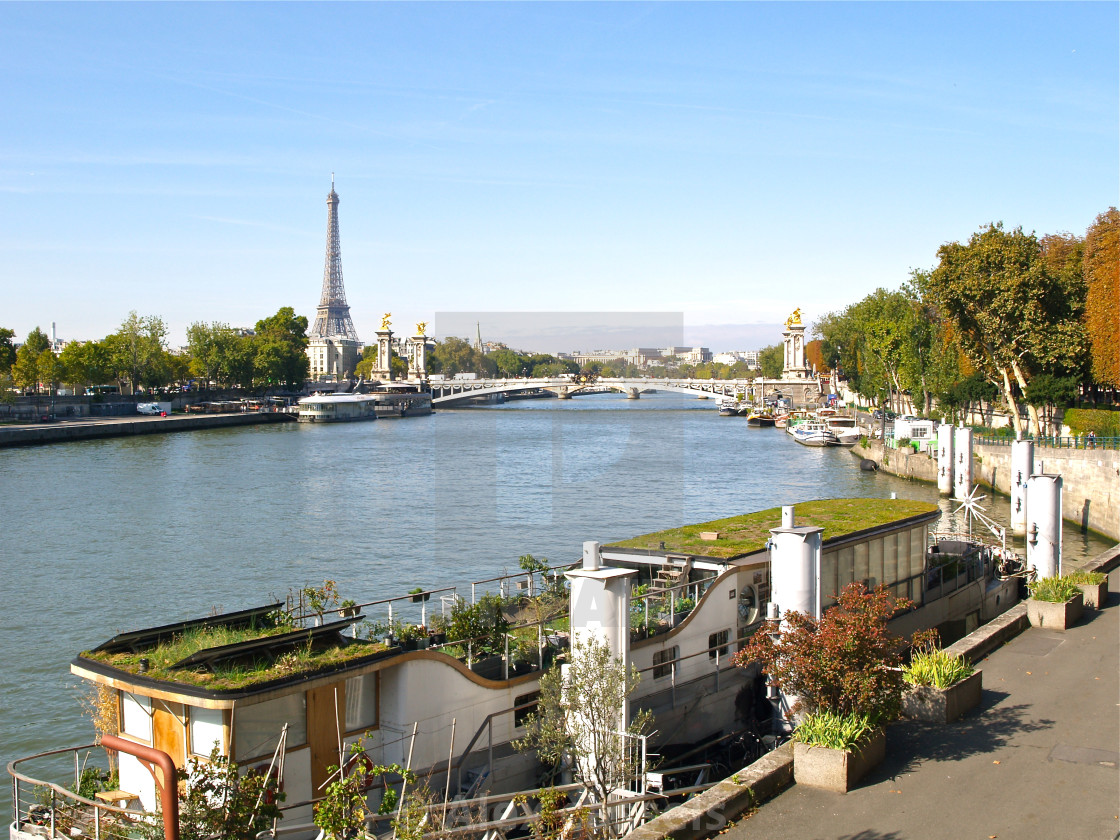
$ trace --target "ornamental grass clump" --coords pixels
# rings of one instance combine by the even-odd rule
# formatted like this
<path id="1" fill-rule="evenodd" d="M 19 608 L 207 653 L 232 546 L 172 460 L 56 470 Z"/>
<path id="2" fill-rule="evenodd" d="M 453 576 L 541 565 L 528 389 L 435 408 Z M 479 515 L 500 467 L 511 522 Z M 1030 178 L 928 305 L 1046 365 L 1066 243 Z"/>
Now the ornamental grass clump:
<path id="1" fill-rule="evenodd" d="M 1077 584 L 1067 577 L 1052 577 L 1036 580 L 1029 584 L 1030 597 L 1035 600 L 1056 603 L 1065 603 L 1081 593 Z"/>
<path id="2" fill-rule="evenodd" d="M 1078 570 L 1062 576 L 1063 579 L 1077 585 L 1098 585 L 1102 583 L 1107 579 L 1107 575 L 1101 572 Z"/>
<path id="3" fill-rule="evenodd" d="M 910 664 L 903 668 L 903 679 L 909 684 L 917 686 L 928 686 L 940 689 L 946 689 L 972 675 L 974 667 L 960 656 L 950 654 L 941 648 L 929 648 L 916 651 L 912 657 Z"/>
<path id="4" fill-rule="evenodd" d="M 903 641 L 888 633 L 887 622 L 897 612 L 908 607 L 911 602 L 897 597 L 883 585 L 869 592 L 860 583 L 851 583 L 839 593 L 837 605 L 827 610 L 819 621 L 808 615 L 794 611 L 787 612 L 780 626 L 760 629 L 732 661 L 745 668 L 753 662 L 761 663 L 763 671 L 784 693 L 798 698 L 791 712 L 812 714 L 827 712 L 842 718 L 862 717 L 873 726 L 898 718 L 905 684 L 902 677 L 900 647 Z M 928 641 L 928 633 L 911 642 L 919 645 Z"/>
<path id="5" fill-rule="evenodd" d="M 841 715 L 825 710 L 805 715 L 793 734 L 794 740 L 810 746 L 841 750 L 851 750 L 870 737 L 875 732 L 876 727 L 867 716 L 856 714 Z"/>

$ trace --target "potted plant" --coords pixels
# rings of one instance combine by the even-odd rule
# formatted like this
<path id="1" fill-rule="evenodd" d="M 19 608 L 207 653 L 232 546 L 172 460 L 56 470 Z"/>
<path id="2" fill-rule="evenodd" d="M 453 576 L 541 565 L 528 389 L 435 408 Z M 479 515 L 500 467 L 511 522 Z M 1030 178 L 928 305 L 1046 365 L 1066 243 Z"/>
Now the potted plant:
<path id="1" fill-rule="evenodd" d="M 886 740 L 884 730 L 874 722 L 872 716 L 856 713 L 837 713 L 824 709 L 805 715 L 793 733 L 794 747 L 794 774 L 796 783 L 842 793 L 848 792 L 870 770 L 882 762 L 885 757 Z"/>
<path id="2" fill-rule="evenodd" d="M 429 645 L 441 645 L 446 643 L 447 637 L 446 633 L 447 621 L 446 617 L 442 613 L 437 613 L 429 617 Z"/>
<path id="3" fill-rule="evenodd" d="M 1083 593 L 1085 607 L 1095 609 L 1102 609 L 1108 597 L 1108 590 L 1107 575 L 1098 571 L 1076 571 L 1064 576 L 1065 579 L 1077 585 Z"/>
<path id="4" fill-rule="evenodd" d="M 406 651 L 418 650 L 421 647 L 427 647 L 428 636 L 426 629 L 422 625 L 408 624 L 403 624 L 399 631 L 399 637 L 402 649 Z"/>
<path id="5" fill-rule="evenodd" d="M 898 640 L 887 631 L 887 620 L 909 604 L 882 585 L 870 592 L 857 582 L 844 587 L 835 606 L 827 610 L 820 619 L 794 611 L 787 612 L 780 625 L 774 621 L 754 634 L 745 647 L 732 658 L 742 668 L 758 662 L 765 673 L 793 703 L 789 714 L 800 723 L 794 731 L 794 776 L 796 782 L 844 793 L 885 756 L 884 724 L 898 717 L 904 686 Z M 929 638 L 923 634 L 917 644 Z"/>
<path id="6" fill-rule="evenodd" d="M 1079 586 L 1067 578 L 1059 577 L 1051 577 L 1034 581 L 1029 584 L 1030 597 L 1027 602 L 1027 612 L 1031 626 L 1063 631 L 1076 622 L 1082 616 L 1084 608 L 1084 596 Z"/>
<path id="7" fill-rule="evenodd" d="M 903 677 L 909 687 L 902 697 L 902 715 L 908 718 L 936 723 L 948 723 L 956 719 L 979 704 L 982 690 L 982 672 L 977 670 L 962 657 L 950 654 L 942 649 L 930 645 L 916 651 L 909 664 L 903 667 Z"/>
<path id="8" fill-rule="evenodd" d="M 429 601 L 431 592 L 425 592 L 422 587 L 416 587 L 408 591 L 411 596 L 412 594 L 412 602 L 419 603 L 423 601 Z"/>
<path id="9" fill-rule="evenodd" d="M 341 618 L 345 618 L 355 616 L 358 614 L 358 608 L 355 600 L 347 599 L 342 601 L 339 605 L 338 613 Z"/>

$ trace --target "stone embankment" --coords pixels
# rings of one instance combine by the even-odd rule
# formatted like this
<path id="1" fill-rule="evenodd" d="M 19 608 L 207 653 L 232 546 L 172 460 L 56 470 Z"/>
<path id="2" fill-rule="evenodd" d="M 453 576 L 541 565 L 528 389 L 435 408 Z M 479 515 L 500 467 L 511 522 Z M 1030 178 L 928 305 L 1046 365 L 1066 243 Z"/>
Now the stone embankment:
<path id="1" fill-rule="evenodd" d="M 1120 539 L 1120 450 L 1051 448 L 1036 446 L 1034 453 L 1037 472 L 1062 475 L 1063 516 L 1067 521 L 1112 539 Z M 869 440 L 867 446 L 857 445 L 850 450 L 857 458 L 873 460 L 881 470 L 900 476 L 933 483 L 937 482 L 937 461 L 930 456 L 905 449 L 884 449 L 881 442 Z M 973 478 L 977 484 L 1006 495 L 1011 493 L 1011 446 L 976 444 L 974 448 Z"/>
<path id="2" fill-rule="evenodd" d="M 296 416 L 282 412 L 266 413 L 245 413 L 213 414 L 158 417 L 94 418 L 73 421 L 5 426 L 0 427 L 0 448 L 75 441 L 102 438 L 141 435 L 294 421 Z"/>

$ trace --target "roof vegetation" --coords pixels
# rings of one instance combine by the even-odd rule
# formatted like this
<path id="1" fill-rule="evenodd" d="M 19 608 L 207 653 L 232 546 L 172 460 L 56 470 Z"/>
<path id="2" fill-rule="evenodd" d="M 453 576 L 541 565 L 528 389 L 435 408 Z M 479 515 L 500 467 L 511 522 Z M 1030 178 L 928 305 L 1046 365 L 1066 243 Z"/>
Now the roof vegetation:
<path id="1" fill-rule="evenodd" d="M 171 666 L 199 651 L 290 633 L 297 628 L 282 624 L 278 626 L 251 627 L 234 629 L 222 626 L 191 629 L 155 647 L 138 652 L 83 651 L 81 658 L 105 664 L 130 674 L 156 680 L 189 685 L 218 691 L 240 690 L 294 676 L 330 669 L 388 649 L 383 643 L 354 639 L 326 639 L 291 647 L 272 656 L 256 650 L 251 657 L 218 661 L 211 670 L 181 669 L 172 670 Z M 141 659 L 148 660 L 148 670 L 141 671 Z"/>
<path id="2" fill-rule="evenodd" d="M 766 510 L 657 532 L 610 544 L 607 548 L 637 549 L 705 557 L 726 560 L 743 556 L 762 550 L 770 536 L 770 530 L 781 526 L 781 507 L 774 507 Z M 938 511 L 937 505 L 929 502 L 900 499 L 874 499 L 858 498 L 820 500 L 800 503 L 795 506 L 795 523 L 796 527 L 817 526 L 824 528 L 823 539 L 828 540 L 914 516 Z M 701 539 L 701 532 L 718 532 L 719 538 L 715 540 Z"/>

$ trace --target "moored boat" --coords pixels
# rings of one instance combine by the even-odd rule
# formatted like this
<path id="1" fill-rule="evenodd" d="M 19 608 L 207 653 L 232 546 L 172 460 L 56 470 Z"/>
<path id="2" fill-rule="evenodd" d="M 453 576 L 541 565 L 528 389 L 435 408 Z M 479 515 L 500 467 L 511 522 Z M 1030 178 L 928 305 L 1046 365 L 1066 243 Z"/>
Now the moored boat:
<path id="1" fill-rule="evenodd" d="M 835 446 L 840 445 L 838 438 L 823 421 L 808 420 L 797 425 L 792 432 L 794 439 L 799 443 L 809 446 Z"/>
<path id="2" fill-rule="evenodd" d="M 748 425 L 752 427 L 775 427 L 776 423 L 776 418 L 771 414 L 764 412 L 752 412 L 747 415 Z"/>
<path id="3" fill-rule="evenodd" d="M 747 412 L 747 408 L 740 400 L 730 397 L 722 397 L 717 402 L 717 407 L 719 416 L 742 416 Z"/>
<path id="4" fill-rule="evenodd" d="M 840 446 L 852 446 L 860 440 L 861 432 L 854 417 L 843 415 L 829 415 L 822 418 L 831 432 L 835 435 Z"/>

